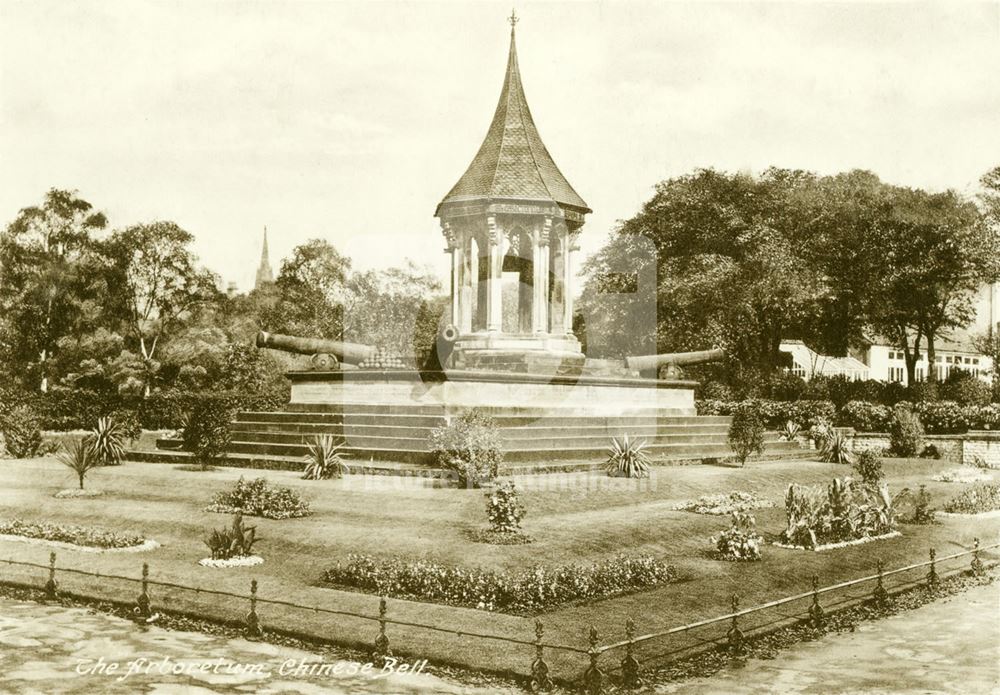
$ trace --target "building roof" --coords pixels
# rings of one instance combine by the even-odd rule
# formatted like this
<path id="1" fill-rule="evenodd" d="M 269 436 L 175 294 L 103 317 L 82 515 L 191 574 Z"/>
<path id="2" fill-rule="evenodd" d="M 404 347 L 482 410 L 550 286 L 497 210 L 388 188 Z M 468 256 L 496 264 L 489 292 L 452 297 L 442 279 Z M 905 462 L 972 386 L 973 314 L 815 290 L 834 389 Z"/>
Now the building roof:
<path id="1" fill-rule="evenodd" d="M 524 93 L 518 66 L 514 30 L 512 26 L 508 63 L 501 95 L 489 130 L 478 152 L 464 174 L 439 204 L 438 213 L 442 204 L 478 198 L 510 198 L 552 201 L 586 213 L 592 212 L 559 170 L 541 139 L 532 118 Z"/>

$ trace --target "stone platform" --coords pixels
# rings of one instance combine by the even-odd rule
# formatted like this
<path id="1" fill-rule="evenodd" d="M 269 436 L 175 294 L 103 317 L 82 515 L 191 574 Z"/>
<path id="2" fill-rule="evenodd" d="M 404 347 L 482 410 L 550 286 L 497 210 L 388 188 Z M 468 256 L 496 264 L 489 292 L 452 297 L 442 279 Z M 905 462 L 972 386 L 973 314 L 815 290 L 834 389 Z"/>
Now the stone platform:
<path id="1" fill-rule="evenodd" d="M 352 370 L 337 372 L 297 372 L 288 375 L 292 382 L 292 401 L 280 412 L 239 412 L 233 425 L 229 457 L 252 467 L 301 469 L 310 442 L 315 435 L 330 434 L 345 443 L 343 451 L 359 472 L 401 475 L 423 474 L 413 467 L 430 469 L 433 463 L 428 440 L 433 429 L 476 406 L 498 422 L 510 474 L 594 469 L 606 460 L 611 438 L 624 436 L 645 441 L 648 454 L 658 464 L 709 462 L 732 457 L 727 442 L 729 417 L 696 416 L 692 382 L 584 377 L 541 377 L 534 375 L 448 371 L 447 379 L 433 372 Z M 779 441 L 776 433 L 768 433 L 767 455 L 796 455 L 798 444 Z M 166 452 L 142 457 L 148 460 L 176 460 L 179 454 Z M 160 441 L 161 449 L 177 449 L 177 442 Z"/>

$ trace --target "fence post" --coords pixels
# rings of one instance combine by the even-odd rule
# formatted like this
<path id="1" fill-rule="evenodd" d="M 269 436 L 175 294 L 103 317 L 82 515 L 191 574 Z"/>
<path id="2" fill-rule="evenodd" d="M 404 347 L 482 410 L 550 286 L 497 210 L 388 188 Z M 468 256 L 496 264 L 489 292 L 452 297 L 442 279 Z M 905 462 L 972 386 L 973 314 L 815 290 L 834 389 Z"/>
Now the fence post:
<path id="1" fill-rule="evenodd" d="M 53 600 L 57 600 L 57 585 L 55 579 L 56 552 L 50 552 L 49 561 L 49 577 L 44 587 L 46 599 Z"/>
<path id="2" fill-rule="evenodd" d="M 600 653 L 598 649 L 598 634 L 595 627 L 591 625 L 589 635 L 589 647 L 588 652 L 590 663 L 583 676 L 584 690 L 587 695 L 600 695 L 603 691 L 603 682 L 604 676 L 597 664 Z"/>
<path id="3" fill-rule="evenodd" d="M 252 579 L 251 584 L 250 610 L 246 616 L 244 633 L 247 639 L 254 640 L 259 639 L 263 637 L 263 632 L 256 609 L 258 583 L 256 579 Z"/>
<path id="4" fill-rule="evenodd" d="M 640 665 L 633 652 L 634 646 L 635 628 L 635 624 L 631 617 L 627 617 L 625 628 L 627 641 L 625 655 L 621 663 L 622 677 L 622 687 L 629 689 L 633 689 L 637 688 L 641 685 L 640 670 Z"/>
<path id="5" fill-rule="evenodd" d="M 386 634 L 386 623 L 387 605 L 386 598 L 381 597 L 379 607 L 379 633 L 376 638 L 374 644 L 374 650 L 373 654 L 377 657 L 387 657 L 391 656 L 391 651 L 389 645 L 389 640 Z"/>
<path id="6" fill-rule="evenodd" d="M 737 594 L 734 593 L 731 598 L 731 605 L 733 614 L 731 626 L 727 632 L 728 648 L 734 653 L 738 655 L 744 653 L 744 646 L 745 636 L 738 626 L 736 614 L 739 606 L 739 600 Z"/>
<path id="7" fill-rule="evenodd" d="M 929 553 L 930 567 L 926 577 L 927 585 L 927 589 L 930 591 L 936 591 L 939 585 L 939 578 L 936 569 L 936 552 L 934 548 L 930 548 Z"/>
<path id="8" fill-rule="evenodd" d="M 531 671 L 530 690 L 534 693 L 551 691 L 553 687 L 553 683 L 549 675 L 549 668 L 543 658 L 543 647 L 542 642 L 544 631 L 543 623 L 536 618 L 535 625 L 535 658 L 531 665 Z"/>
<path id="9" fill-rule="evenodd" d="M 138 619 L 148 619 L 151 615 L 151 605 L 148 593 L 148 582 L 149 568 L 147 563 L 143 563 L 142 569 L 141 592 L 137 599 L 136 606 L 133 611 Z"/>
<path id="10" fill-rule="evenodd" d="M 810 625 L 817 630 L 822 628 L 825 615 L 824 611 L 820 605 L 818 596 L 819 582 L 818 575 L 813 575 L 812 579 L 813 597 L 812 604 L 809 609 L 809 615 Z"/>
<path id="11" fill-rule="evenodd" d="M 975 537 L 974 542 L 973 558 L 971 562 L 970 569 L 975 576 L 983 576 L 985 573 L 985 567 L 980 557 L 980 539 Z"/>
<path id="12" fill-rule="evenodd" d="M 877 562 L 877 583 L 873 593 L 873 597 L 875 604 L 879 607 L 884 607 L 887 605 L 889 598 L 888 593 L 883 584 L 883 564 L 880 558 Z"/>

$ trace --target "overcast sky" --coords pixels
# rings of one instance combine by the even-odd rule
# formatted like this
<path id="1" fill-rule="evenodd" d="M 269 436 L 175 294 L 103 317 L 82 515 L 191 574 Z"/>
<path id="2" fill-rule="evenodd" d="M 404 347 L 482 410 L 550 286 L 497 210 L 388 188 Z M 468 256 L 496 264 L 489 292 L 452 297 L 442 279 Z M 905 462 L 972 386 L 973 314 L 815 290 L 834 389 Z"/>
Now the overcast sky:
<path id="1" fill-rule="evenodd" d="M 448 272 L 434 208 L 472 160 L 492 118 L 505 69 L 511 3 L 340 2 L 52 2 L 0 0 L 0 220 L 5 224 L 51 187 L 76 188 L 118 226 L 157 219 L 172 219 L 197 235 L 197 250 L 207 265 L 243 289 L 252 285 L 264 224 L 269 230 L 274 265 L 296 245 L 314 236 L 328 239 L 365 269 L 400 264 L 408 257 Z M 597 249 L 617 220 L 633 216 L 659 180 L 701 167 L 758 171 L 772 165 L 827 173 L 866 167 L 891 183 L 973 193 L 979 176 L 1000 162 L 1000 4 L 746 3 L 518 2 L 518 53 L 525 89 L 539 132 L 564 174 L 593 209 L 581 239 L 584 254 Z"/>

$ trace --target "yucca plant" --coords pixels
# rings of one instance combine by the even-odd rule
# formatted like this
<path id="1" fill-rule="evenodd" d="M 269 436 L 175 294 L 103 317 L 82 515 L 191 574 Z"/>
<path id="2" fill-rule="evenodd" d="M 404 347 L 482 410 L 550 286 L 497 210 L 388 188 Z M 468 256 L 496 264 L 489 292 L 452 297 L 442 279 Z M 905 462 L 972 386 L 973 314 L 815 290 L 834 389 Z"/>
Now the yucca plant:
<path id="1" fill-rule="evenodd" d="M 650 459 L 644 450 L 646 445 L 645 441 L 638 441 L 630 440 L 627 432 L 621 439 L 613 438 L 608 460 L 606 464 L 606 470 L 609 475 L 614 477 L 643 478 L 649 476 Z"/>
<path id="2" fill-rule="evenodd" d="M 347 471 L 347 467 L 342 458 L 340 451 L 344 446 L 343 442 L 337 443 L 332 435 L 317 435 L 309 445 L 309 452 L 306 457 L 306 467 L 303 475 L 304 479 L 316 480 L 342 477 Z"/>
<path id="3" fill-rule="evenodd" d="M 97 425 L 90 435 L 90 444 L 99 465 L 120 465 L 125 454 L 124 439 L 124 433 L 122 427 L 113 419 L 109 417 L 98 418 Z"/>
<path id="4" fill-rule="evenodd" d="M 802 428 L 796 423 L 788 419 L 780 431 L 781 438 L 787 441 L 795 441 L 800 433 Z"/>
<path id="5" fill-rule="evenodd" d="M 82 438 L 72 440 L 71 444 L 64 444 L 64 451 L 59 454 L 58 459 L 78 476 L 80 490 L 84 489 L 84 483 L 86 475 L 100 464 L 93 452 L 91 444 Z"/>
<path id="6" fill-rule="evenodd" d="M 821 452 L 824 461 L 849 465 L 853 464 L 854 460 L 854 456 L 851 450 L 851 442 L 843 432 L 835 429 L 824 442 Z"/>
<path id="7" fill-rule="evenodd" d="M 204 541 L 210 550 L 212 559 L 230 559 L 236 557 L 243 557 L 251 555 L 253 544 L 259 540 L 256 536 L 256 526 L 244 527 L 242 513 L 238 513 L 234 516 L 232 528 L 213 529 L 210 535 Z"/>

